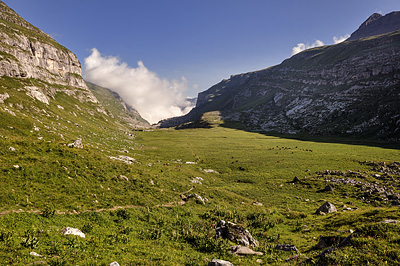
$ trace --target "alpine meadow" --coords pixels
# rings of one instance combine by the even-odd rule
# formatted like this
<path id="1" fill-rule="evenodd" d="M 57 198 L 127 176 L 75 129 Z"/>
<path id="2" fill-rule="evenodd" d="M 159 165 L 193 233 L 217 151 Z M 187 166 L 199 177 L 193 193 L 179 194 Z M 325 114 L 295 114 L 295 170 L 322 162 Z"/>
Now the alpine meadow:
<path id="1" fill-rule="evenodd" d="M 0 265 L 243 265 L 400 265 L 400 13 L 373 14 L 344 42 L 305 50 L 273 67 L 233 76 L 200 93 L 195 107 L 184 116 L 165 119 L 152 125 L 116 92 L 83 79 L 81 65 L 75 54 L 21 17 L 0 0 Z"/>

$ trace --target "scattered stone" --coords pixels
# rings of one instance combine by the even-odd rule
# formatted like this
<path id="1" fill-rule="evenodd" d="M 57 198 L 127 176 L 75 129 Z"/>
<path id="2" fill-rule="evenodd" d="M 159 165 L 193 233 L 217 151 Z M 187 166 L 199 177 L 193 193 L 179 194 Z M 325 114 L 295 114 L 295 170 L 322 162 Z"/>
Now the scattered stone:
<path id="1" fill-rule="evenodd" d="M 115 262 L 112 262 L 108 265 L 111 266 L 120 266 L 118 262 L 114 261 Z"/>
<path id="2" fill-rule="evenodd" d="M 200 181 L 203 181 L 203 178 L 199 177 L 196 177 L 190 181 L 193 183 L 202 185 L 201 184 L 203 183 Z"/>
<path id="3" fill-rule="evenodd" d="M 64 228 L 61 232 L 64 235 L 68 235 L 70 234 L 75 235 L 80 237 L 85 238 L 85 234 L 78 229 L 69 227 Z"/>
<path id="4" fill-rule="evenodd" d="M 295 245 L 287 244 L 277 244 L 275 248 L 276 249 L 278 250 L 289 251 L 299 252 L 297 248 L 296 249 Z"/>
<path id="5" fill-rule="evenodd" d="M 17 150 L 13 147 L 9 147 L 9 150 L 11 151 L 15 151 Z"/>
<path id="6" fill-rule="evenodd" d="M 394 224 L 400 223 L 400 221 L 391 219 L 389 219 L 381 221 L 381 223 L 396 223 Z"/>
<path id="7" fill-rule="evenodd" d="M 185 164 L 196 164 L 196 162 L 185 162 Z"/>
<path id="8" fill-rule="evenodd" d="M 125 181 L 129 181 L 129 178 L 123 175 L 121 175 L 120 174 L 119 179 Z"/>
<path id="9" fill-rule="evenodd" d="M 203 199 L 200 195 L 199 195 L 195 193 L 189 195 L 188 194 L 187 199 L 194 198 L 197 200 L 195 201 L 204 205 L 207 200 L 208 202 L 208 199 L 204 197 Z"/>
<path id="10" fill-rule="evenodd" d="M 29 253 L 31 256 L 42 257 L 41 255 L 33 251 Z"/>
<path id="11" fill-rule="evenodd" d="M 5 100 L 11 97 L 9 95 L 7 92 L 4 94 L 0 94 L 0 103 L 4 103 Z"/>
<path id="12" fill-rule="evenodd" d="M 110 156 L 109 158 L 114 160 L 118 160 L 128 164 L 133 164 L 131 163 L 135 162 L 135 159 L 131 157 L 122 155 L 120 155 L 116 157 Z"/>
<path id="13" fill-rule="evenodd" d="M 217 239 L 219 238 L 228 239 L 231 241 L 236 242 L 241 245 L 248 247 L 249 246 L 255 247 L 259 245 L 257 240 L 255 240 L 249 232 L 249 231 L 245 229 L 241 226 L 235 224 L 231 222 L 226 222 L 222 219 L 217 225 L 216 229 L 215 238 Z"/>
<path id="14" fill-rule="evenodd" d="M 208 266 L 233 266 L 233 264 L 231 262 L 223 260 L 218 259 L 214 259 L 208 263 Z"/>
<path id="15" fill-rule="evenodd" d="M 212 169 L 204 169 L 203 171 L 207 173 L 213 173 L 220 174 L 218 172 Z"/>
<path id="16" fill-rule="evenodd" d="M 19 169 L 21 167 L 18 165 L 14 165 L 12 166 L 16 169 Z"/>
<path id="17" fill-rule="evenodd" d="M 332 186 L 328 185 L 324 188 L 325 193 L 326 192 L 330 192 L 335 190 L 334 189 Z"/>
<path id="18" fill-rule="evenodd" d="M 259 202 L 253 202 L 252 205 L 259 206 L 263 206 L 263 204 Z"/>
<path id="19" fill-rule="evenodd" d="M 262 262 L 263 264 L 263 260 L 261 259 L 257 259 L 256 262 L 261 264 Z"/>
<path id="20" fill-rule="evenodd" d="M 251 249 L 245 246 L 238 245 L 236 246 L 232 246 L 230 249 L 230 250 L 233 254 L 240 255 L 263 255 L 263 253 L 262 252 L 258 252 L 254 251 Z"/>
<path id="21" fill-rule="evenodd" d="M 155 184 L 153 180 L 151 178 L 150 183 L 152 185 L 154 185 Z"/>
<path id="22" fill-rule="evenodd" d="M 84 146 L 81 139 L 78 139 L 76 140 L 72 143 L 68 144 L 68 147 L 77 148 L 83 149 L 84 147 Z"/>
<path id="23" fill-rule="evenodd" d="M 337 211 L 336 207 L 331 203 L 329 202 L 325 202 L 322 206 L 317 209 L 316 213 L 319 214 L 321 213 L 319 212 L 326 213 L 332 213 Z"/>

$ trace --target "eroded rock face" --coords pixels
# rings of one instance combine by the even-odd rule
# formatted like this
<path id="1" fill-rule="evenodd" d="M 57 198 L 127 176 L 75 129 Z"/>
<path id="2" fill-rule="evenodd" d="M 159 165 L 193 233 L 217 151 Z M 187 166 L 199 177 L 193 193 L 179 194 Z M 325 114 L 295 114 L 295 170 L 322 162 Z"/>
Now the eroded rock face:
<path id="1" fill-rule="evenodd" d="M 2 2 L 0 2 L 0 19 L 5 22 L 0 21 L 0 51 L 7 54 L 2 56 L 0 63 L 0 76 L 21 77 L 40 79 L 50 83 L 54 83 L 64 85 L 69 85 L 74 87 L 87 88 L 81 76 L 81 65 L 77 58 L 72 52 L 58 44 L 49 36 L 27 22 Z M 23 32 L 13 25 L 14 24 L 30 30 Z"/>

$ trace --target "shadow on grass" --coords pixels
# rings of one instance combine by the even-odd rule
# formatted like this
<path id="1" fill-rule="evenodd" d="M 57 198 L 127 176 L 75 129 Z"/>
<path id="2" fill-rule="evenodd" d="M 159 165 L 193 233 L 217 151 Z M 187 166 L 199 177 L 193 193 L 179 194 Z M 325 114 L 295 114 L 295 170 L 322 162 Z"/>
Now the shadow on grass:
<path id="1" fill-rule="evenodd" d="M 266 136 L 278 137 L 279 138 L 296 140 L 303 141 L 308 141 L 320 143 L 332 143 L 343 144 L 356 145 L 377 147 L 389 149 L 393 149 L 400 150 L 400 143 L 389 142 L 382 140 L 377 139 L 373 136 L 365 135 L 342 135 L 334 136 L 336 135 L 324 136 L 316 136 L 305 133 L 291 134 L 284 134 L 275 132 L 253 131 L 246 128 L 241 123 L 237 122 L 225 122 L 219 125 L 223 127 L 232 129 L 241 130 L 248 132 L 262 134 Z"/>

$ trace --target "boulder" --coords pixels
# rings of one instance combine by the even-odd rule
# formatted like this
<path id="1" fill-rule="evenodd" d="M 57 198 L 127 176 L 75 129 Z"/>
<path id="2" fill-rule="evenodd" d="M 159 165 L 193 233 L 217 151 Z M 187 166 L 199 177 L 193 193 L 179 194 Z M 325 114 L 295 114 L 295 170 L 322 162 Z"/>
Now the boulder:
<path id="1" fill-rule="evenodd" d="M 226 222 L 222 219 L 217 225 L 216 229 L 215 238 L 217 239 L 219 238 L 228 239 L 231 241 L 236 242 L 241 245 L 248 247 L 249 246 L 255 247 L 259 245 L 257 240 L 255 240 L 249 232 L 249 231 L 245 229 L 241 226 L 235 224 L 231 222 Z"/>
<path id="2" fill-rule="evenodd" d="M 233 254 L 240 255 L 263 255 L 263 253 L 262 252 L 258 252 L 254 251 L 251 249 L 245 246 L 238 245 L 236 246 L 232 246 L 230 249 L 230 250 Z"/>
<path id="3" fill-rule="evenodd" d="M 276 249 L 278 250 L 289 251 L 299 252 L 297 248 L 293 245 L 289 244 L 277 244 L 275 248 Z"/>
<path id="4" fill-rule="evenodd" d="M 329 202 L 325 202 L 322 206 L 318 208 L 316 212 L 317 214 L 324 213 L 332 213 L 337 211 L 336 207 L 331 203 Z"/>
<path id="5" fill-rule="evenodd" d="M 61 232 L 64 235 L 69 235 L 69 234 L 78 236 L 84 238 L 85 238 L 85 234 L 78 229 L 69 227 L 64 228 Z"/>
<path id="6" fill-rule="evenodd" d="M 78 139 L 76 140 L 72 143 L 68 144 L 68 147 L 77 148 L 83 149 L 84 147 L 84 146 L 81 139 Z"/>
<path id="7" fill-rule="evenodd" d="M 118 262 L 114 261 L 115 262 L 112 262 L 108 265 L 111 266 L 120 266 Z"/>
<path id="8" fill-rule="evenodd" d="M 233 266 L 233 264 L 231 262 L 219 259 L 214 259 L 208 263 L 208 266 Z"/>
<path id="9" fill-rule="evenodd" d="M 326 192 L 330 192 L 334 190 L 334 188 L 332 186 L 328 185 L 324 188 L 325 193 Z"/>
<path id="10" fill-rule="evenodd" d="M 301 181 L 296 175 L 292 181 L 292 183 L 296 183 L 301 182 Z"/>
<path id="11" fill-rule="evenodd" d="M 13 147 L 9 147 L 9 150 L 11 151 L 15 151 L 17 150 Z"/>

